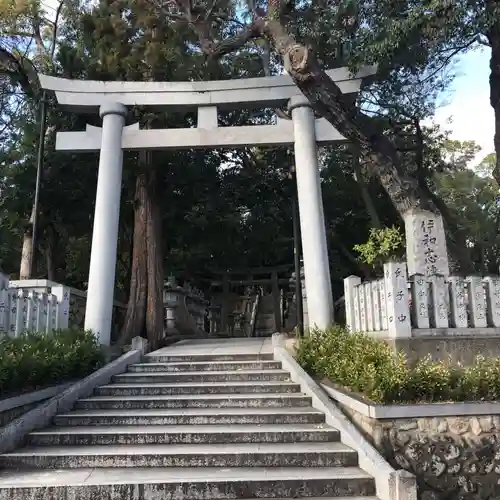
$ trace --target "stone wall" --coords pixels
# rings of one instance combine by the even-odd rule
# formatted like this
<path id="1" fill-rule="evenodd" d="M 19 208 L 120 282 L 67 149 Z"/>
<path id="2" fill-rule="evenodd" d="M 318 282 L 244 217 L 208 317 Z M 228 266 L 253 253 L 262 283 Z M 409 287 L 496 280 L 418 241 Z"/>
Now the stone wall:
<path id="1" fill-rule="evenodd" d="M 480 355 L 486 358 L 500 358 L 500 329 L 489 329 L 495 330 L 495 334 L 485 335 L 481 332 L 470 328 L 471 332 L 469 335 L 436 335 L 422 336 L 404 339 L 382 339 L 396 349 L 404 351 L 411 363 L 420 360 L 430 354 L 434 361 L 450 361 L 454 364 L 471 365 L 476 357 Z"/>
<path id="2" fill-rule="evenodd" d="M 37 402 L 29 403 L 25 405 L 9 409 L 10 410 L 0 411 L 0 428 L 6 425 L 32 409 L 46 401 L 47 400 L 42 400 Z"/>
<path id="3" fill-rule="evenodd" d="M 60 385 L 47 387 L 37 390 L 20 394 L 2 399 L 0 399 L 0 429 L 31 410 L 42 404 L 55 395 L 62 392 L 75 382 L 70 382 Z"/>
<path id="4" fill-rule="evenodd" d="M 397 468 L 401 468 L 416 474 L 419 487 L 419 499 L 424 500 L 500 500 L 500 415 L 492 416 L 481 415 L 460 417 L 452 417 L 379 419 L 371 418 L 340 403 L 342 409 L 391 464 Z"/>

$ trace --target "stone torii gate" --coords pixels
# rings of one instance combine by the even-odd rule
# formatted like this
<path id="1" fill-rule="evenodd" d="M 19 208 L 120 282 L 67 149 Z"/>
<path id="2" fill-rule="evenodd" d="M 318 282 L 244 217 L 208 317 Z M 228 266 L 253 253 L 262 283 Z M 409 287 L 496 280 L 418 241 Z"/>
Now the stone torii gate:
<path id="1" fill-rule="evenodd" d="M 346 141 L 344 137 L 325 119 L 316 119 L 309 103 L 287 75 L 223 81 L 195 82 L 121 82 L 79 81 L 52 77 L 41 74 L 39 78 L 43 89 L 54 91 L 59 104 L 66 109 L 79 113 L 98 113 L 102 119 L 102 127 L 87 126 L 85 131 L 57 132 L 56 150 L 72 152 L 100 151 L 94 222 L 85 321 L 85 328 L 93 330 L 99 336 L 101 344 L 109 344 L 114 290 L 122 174 L 123 150 L 154 150 L 204 148 L 234 148 L 252 146 L 294 145 L 304 267 L 310 326 L 327 327 L 333 322 L 333 309 L 328 256 L 317 153 L 317 145 Z M 146 106 L 152 109 L 187 110 L 197 109 L 197 127 L 189 128 L 140 130 L 138 124 L 126 126 L 127 106 Z M 218 109 L 265 108 L 287 105 L 293 120 L 277 119 L 276 124 L 227 127 L 218 127 Z M 363 79 L 376 73 L 374 67 L 366 67 L 353 77 L 346 68 L 331 69 L 328 73 L 345 95 L 359 92 Z"/>

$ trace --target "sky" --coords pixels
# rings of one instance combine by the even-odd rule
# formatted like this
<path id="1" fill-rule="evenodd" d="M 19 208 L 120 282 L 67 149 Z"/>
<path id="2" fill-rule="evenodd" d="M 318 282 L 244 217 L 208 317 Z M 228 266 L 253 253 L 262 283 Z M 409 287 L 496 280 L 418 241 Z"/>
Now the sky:
<path id="1" fill-rule="evenodd" d="M 476 161 L 480 161 L 485 156 L 494 151 L 493 141 L 494 137 L 494 113 L 489 101 L 489 69 L 490 49 L 485 47 L 465 54 L 458 59 L 454 67 L 456 76 L 448 92 L 439 100 L 443 103 L 437 110 L 434 121 L 451 132 L 452 139 L 462 140 L 474 140 L 483 150 L 476 157 Z M 451 123 L 447 122 L 451 119 Z"/>

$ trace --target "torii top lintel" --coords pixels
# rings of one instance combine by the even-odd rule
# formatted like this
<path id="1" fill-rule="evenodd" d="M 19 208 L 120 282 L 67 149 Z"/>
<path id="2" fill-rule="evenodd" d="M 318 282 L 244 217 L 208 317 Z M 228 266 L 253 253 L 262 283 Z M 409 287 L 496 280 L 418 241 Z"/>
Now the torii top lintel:
<path id="1" fill-rule="evenodd" d="M 157 108 L 184 109 L 205 106 L 216 106 L 220 108 L 271 107 L 286 104 L 290 98 L 301 93 L 288 75 L 242 79 L 211 81 L 173 82 L 111 82 L 64 79 L 41 74 L 39 76 L 42 88 L 55 92 L 59 104 L 68 110 L 87 113 L 97 112 L 101 104 L 112 101 L 121 103 L 127 106 L 149 106 Z M 328 70 L 327 74 L 335 81 L 344 94 L 356 93 L 360 90 L 363 79 L 375 75 L 376 67 L 370 66 L 361 69 L 355 76 L 346 68 Z"/>

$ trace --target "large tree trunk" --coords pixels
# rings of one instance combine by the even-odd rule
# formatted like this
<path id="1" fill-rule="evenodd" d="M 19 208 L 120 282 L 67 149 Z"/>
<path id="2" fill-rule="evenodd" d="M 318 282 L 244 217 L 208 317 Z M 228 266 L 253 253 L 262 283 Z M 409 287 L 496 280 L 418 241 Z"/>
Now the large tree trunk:
<path id="1" fill-rule="evenodd" d="M 147 217 L 146 242 L 147 255 L 148 283 L 146 325 L 147 337 L 150 343 L 152 349 L 158 349 L 161 345 L 164 330 L 163 289 L 164 284 L 163 275 L 162 229 L 162 225 L 161 214 L 156 186 L 157 182 L 156 173 L 151 171 L 148 181 L 148 201 L 146 209 Z"/>
<path id="2" fill-rule="evenodd" d="M 373 168 L 394 206 L 402 217 L 411 209 L 418 209 L 431 211 L 442 216 L 441 211 L 445 203 L 437 203 L 427 190 L 422 189 L 417 179 L 406 172 L 396 146 L 386 137 L 376 131 L 368 118 L 354 112 L 345 99 L 341 91 L 320 66 L 312 51 L 306 47 L 297 43 L 288 33 L 280 21 L 269 16 L 263 21 L 262 31 L 272 42 L 277 52 L 282 56 L 286 70 L 315 110 L 325 118 L 359 149 L 361 161 Z M 452 260 L 459 262 L 462 268 L 469 268 L 469 263 L 459 245 L 451 245 L 449 252 Z"/>
<path id="3" fill-rule="evenodd" d="M 318 113 L 323 116 L 333 125 L 353 144 L 359 148 L 361 161 L 374 168 L 383 186 L 401 216 L 411 209 L 419 208 L 439 212 L 434 204 L 421 191 L 416 180 L 407 175 L 402 167 L 397 149 L 386 137 L 371 130 L 370 122 L 361 115 L 356 116 L 339 88 L 323 70 L 311 50 L 295 41 L 278 20 L 271 19 L 264 22 L 263 31 L 271 40 L 276 50 L 283 59 L 285 68 L 294 82 Z"/>
<path id="4" fill-rule="evenodd" d="M 50 223 L 47 227 L 46 234 L 44 249 L 46 266 L 47 274 L 47 279 L 51 281 L 57 281 L 57 241 L 56 232 L 53 226 Z"/>
<path id="5" fill-rule="evenodd" d="M 496 164 L 492 175 L 500 187 L 500 20 L 497 20 L 488 34 L 488 39 L 491 45 L 490 74 L 490 103 L 494 110 L 495 122 L 495 130 L 494 143 L 496 155 Z M 495 9 L 496 1 L 489 0 L 488 5 L 490 9 Z"/>
<path id="6" fill-rule="evenodd" d="M 33 255 L 34 250 L 33 245 L 33 231 L 34 211 L 34 207 L 33 205 L 29 221 L 26 223 L 23 234 L 23 238 L 21 258 L 20 267 L 19 278 L 20 280 L 29 279 L 32 277 L 31 269 L 32 265 Z"/>
<path id="7" fill-rule="evenodd" d="M 134 203 L 135 212 L 131 272 L 129 300 L 128 299 L 127 310 L 124 324 L 120 338 L 119 344 L 124 344 L 135 336 L 145 334 L 145 327 L 146 305 L 148 285 L 147 272 L 146 235 L 147 229 L 147 212 L 146 208 L 148 203 L 147 182 L 146 172 L 142 172 L 137 176 Z"/>
<path id="8" fill-rule="evenodd" d="M 269 40 L 277 53 L 282 59 L 286 70 L 294 82 L 311 104 L 315 111 L 325 118 L 359 150 L 361 162 L 370 165 L 376 172 L 383 186 L 401 216 L 409 210 L 418 208 L 438 213 L 439 211 L 432 201 L 422 193 L 415 179 L 405 173 L 397 149 L 388 138 L 374 130 L 369 121 L 359 113 L 357 117 L 353 106 L 347 102 L 340 89 L 321 67 L 311 49 L 300 44 L 288 32 L 284 24 L 280 19 L 282 7 L 288 3 L 283 0 L 271 0 L 269 4 L 269 10 L 265 14 L 259 7 L 254 13 L 254 19 L 251 25 L 235 36 L 218 43 L 207 39 L 207 30 L 203 23 L 193 22 L 192 12 L 183 5 L 181 6 L 192 23 L 200 39 L 202 49 L 208 55 L 214 58 L 219 58 L 238 49 L 253 38 L 264 36 Z"/>
<path id="9" fill-rule="evenodd" d="M 143 151 L 140 156 L 141 171 L 136 179 L 134 234 L 133 239 L 132 266 L 129 297 L 124 325 L 120 337 L 119 344 L 123 345 L 136 335 L 143 335 L 148 339 L 153 350 L 160 347 L 163 334 L 163 266 L 161 213 L 156 188 L 156 174 L 151 164 L 151 155 Z"/>
<path id="10" fill-rule="evenodd" d="M 381 229 L 382 226 L 381 221 L 369 191 L 366 183 L 363 177 L 363 173 L 361 167 L 359 159 L 359 155 L 356 148 L 352 146 L 353 159 L 352 157 L 353 163 L 354 178 L 359 186 L 366 210 L 370 218 L 371 223 L 371 227 L 377 229 Z"/>

